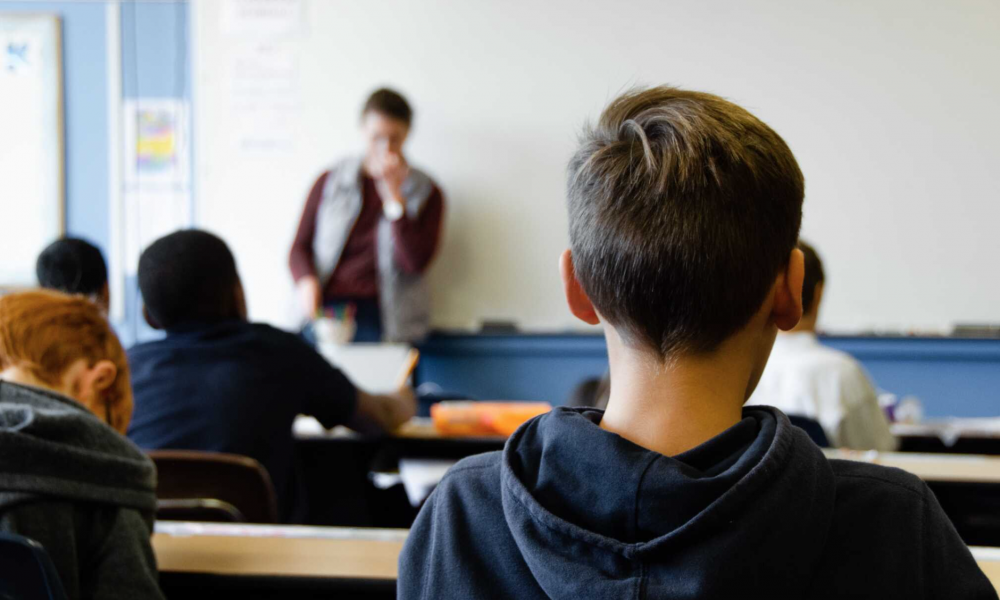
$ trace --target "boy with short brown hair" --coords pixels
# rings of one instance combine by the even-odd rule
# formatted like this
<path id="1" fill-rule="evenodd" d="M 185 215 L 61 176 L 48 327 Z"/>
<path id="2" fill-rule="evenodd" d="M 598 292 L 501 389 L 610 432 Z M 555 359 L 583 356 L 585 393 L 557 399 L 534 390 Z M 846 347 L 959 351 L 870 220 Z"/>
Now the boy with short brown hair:
<path id="1" fill-rule="evenodd" d="M 996 594 L 925 484 L 908 472 L 829 459 L 776 408 L 743 406 L 759 380 L 778 330 L 794 328 L 802 313 L 803 256 L 795 247 L 801 219 L 803 178 L 790 149 L 774 131 L 743 109 L 714 95 L 662 87 L 631 91 L 612 101 L 596 125 L 586 130 L 569 167 L 568 198 L 571 246 L 561 257 L 560 266 L 570 312 L 588 324 L 604 323 L 612 377 L 607 410 L 557 409 L 522 426 L 500 452 L 471 457 L 452 468 L 421 511 L 400 557 L 399 598 L 847 598 L 996 598 Z"/>

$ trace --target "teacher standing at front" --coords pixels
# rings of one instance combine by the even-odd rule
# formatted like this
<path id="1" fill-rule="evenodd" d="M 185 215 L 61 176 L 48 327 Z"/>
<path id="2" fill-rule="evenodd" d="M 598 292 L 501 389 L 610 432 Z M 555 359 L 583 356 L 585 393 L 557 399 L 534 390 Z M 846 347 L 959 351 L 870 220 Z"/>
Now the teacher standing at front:
<path id="1" fill-rule="evenodd" d="M 361 126 L 367 147 L 365 156 L 342 159 L 321 175 L 310 191 L 290 253 L 289 264 L 305 314 L 311 319 L 323 308 L 339 311 L 352 304 L 357 328 L 353 341 L 365 342 L 380 341 L 413 342 L 425 336 L 429 328 L 429 290 L 424 274 L 435 253 L 440 235 L 444 205 L 443 194 L 429 176 L 409 165 L 402 151 L 412 123 L 412 110 L 403 96 L 389 89 L 378 89 L 368 98 L 361 113 Z"/>

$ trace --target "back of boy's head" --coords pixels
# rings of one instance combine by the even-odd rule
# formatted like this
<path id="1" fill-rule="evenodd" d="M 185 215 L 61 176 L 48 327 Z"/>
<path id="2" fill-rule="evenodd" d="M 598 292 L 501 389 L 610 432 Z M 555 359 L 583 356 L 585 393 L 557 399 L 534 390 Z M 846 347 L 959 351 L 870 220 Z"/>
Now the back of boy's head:
<path id="1" fill-rule="evenodd" d="M 744 326 L 761 307 L 780 270 L 786 266 L 798 236 L 804 190 L 803 176 L 790 150 L 780 136 L 747 111 L 717 96 L 667 87 L 632 90 L 611 102 L 595 125 L 588 126 L 569 165 L 568 202 L 572 256 L 576 276 L 599 314 L 621 334 L 626 345 L 648 348 L 662 357 L 679 352 L 708 353 Z"/>
<path id="2" fill-rule="evenodd" d="M 36 261 L 36 276 L 41 287 L 71 294 L 79 294 L 92 297 L 101 295 L 108 281 L 107 267 L 101 251 L 95 246 L 82 239 L 74 238 L 62 238 L 54 242 L 44 249 Z"/>
<path id="3" fill-rule="evenodd" d="M 804 277 L 802 297 L 803 309 L 807 315 L 816 308 L 813 306 L 816 296 L 817 286 L 825 282 L 825 274 L 822 262 L 817 252 L 812 246 L 805 242 L 800 240 L 798 247 L 803 252 L 804 260 Z"/>
<path id="4" fill-rule="evenodd" d="M 191 229 L 178 231 L 157 240 L 144 251 L 139 259 L 138 280 L 146 311 L 158 327 L 168 329 L 191 323 L 208 323 L 240 317 L 236 292 L 240 282 L 234 258 L 226 243 L 216 236 L 204 231 Z"/>
<path id="5" fill-rule="evenodd" d="M 62 377 L 73 363 L 84 358 L 90 367 L 102 360 L 110 360 L 117 369 L 115 381 L 105 392 L 109 425 L 124 435 L 132 415 L 133 403 L 128 364 L 124 350 L 100 308 L 86 298 L 45 290 L 34 290 L 0 296 L 0 371 L 13 367 L 24 369 L 40 381 L 52 386 L 58 386 Z"/>

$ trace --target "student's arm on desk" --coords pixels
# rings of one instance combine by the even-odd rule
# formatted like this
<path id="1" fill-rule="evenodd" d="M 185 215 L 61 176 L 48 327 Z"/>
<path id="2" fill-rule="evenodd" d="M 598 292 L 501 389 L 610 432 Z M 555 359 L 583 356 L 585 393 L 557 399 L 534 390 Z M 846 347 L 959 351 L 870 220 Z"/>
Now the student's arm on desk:
<path id="1" fill-rule="evenodd" d="M 415 415 L 417 405 L 414 392 L 407 385 L 390 394 L 372 394 L 359 388 L 342 372 L 331 364 L 316 351 L 297 338 L 297 343 L 293 345 L 299 353 L 295 362 L 298 369 L 289 380 L 301 382 L 297 392 L 303 395 L 305 402 L 300 411 L 305 414 L 316 418 L 322 426 L 328 429 L 343 425 L 362 433 L 380 433 L 394 430 Z"/>
<path id="2" fill-rule="evenodd" d="M 362 433 L 378 433 L 392 431 L 411 419 L 416 413 L 417 404 L 415 395 L 411 388 L 405 387 L 392 394 L 384 395 L 370 394 L 358 388 L 356 407 L 354 414 L 345 424 L 349 428 Z"/>

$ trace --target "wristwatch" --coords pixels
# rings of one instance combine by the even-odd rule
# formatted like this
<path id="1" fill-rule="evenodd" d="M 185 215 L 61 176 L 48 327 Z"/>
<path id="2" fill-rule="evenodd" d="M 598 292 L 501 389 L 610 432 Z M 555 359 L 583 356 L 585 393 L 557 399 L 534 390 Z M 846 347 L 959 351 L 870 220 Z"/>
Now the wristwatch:
<path id="1" fill-rule="evenodd" d="M 383 212 L 386 218 L 390 221 L 396 221 L 403 217 L 405 211 L 403 206 L 400 202 L 394 201 L 390 201 L 388 202 L 383 202 Z"/>

